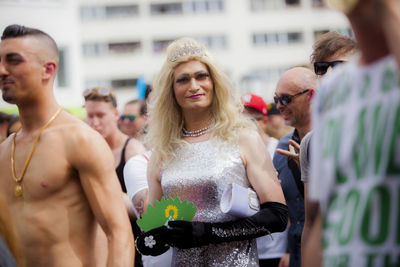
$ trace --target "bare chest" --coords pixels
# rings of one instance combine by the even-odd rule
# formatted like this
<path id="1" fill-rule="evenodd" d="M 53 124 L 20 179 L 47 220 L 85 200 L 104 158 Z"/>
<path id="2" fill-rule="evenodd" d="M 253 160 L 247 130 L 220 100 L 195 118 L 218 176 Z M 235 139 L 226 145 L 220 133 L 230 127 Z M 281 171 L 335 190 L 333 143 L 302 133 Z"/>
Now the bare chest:
<path id="1" fill-rule="evenodd" d="M 14 161 L 14 175 L 12 171 L 11 150 L 11 145 L 4 147 L 0 154 L 0 191 L 5 198 L 10 200 L 18 196 L 17 191 L 20 190 L 25 199 L 38 200 L 46 198 L 60 191 L 69 181 L 73 176 L 73 171 L 66 160 L 64 150 L 61 145 L 53 144 L 47 144 L 44 142 L 38 144 L 32 155 L 31 160 L 27 163 L 28 156 L 33 144 L 23 142 L 15 146 Z M 24 165 L 27 165 L 25 173 L 23 174 Z"/>

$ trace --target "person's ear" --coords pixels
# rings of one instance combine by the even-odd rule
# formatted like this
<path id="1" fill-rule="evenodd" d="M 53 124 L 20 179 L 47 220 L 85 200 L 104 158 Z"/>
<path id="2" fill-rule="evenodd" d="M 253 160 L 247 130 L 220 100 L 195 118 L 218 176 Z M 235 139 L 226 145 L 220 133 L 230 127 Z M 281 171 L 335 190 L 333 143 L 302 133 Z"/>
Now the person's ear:
<path id="1" fill-rule="evenodd" d="M 44 70 L 43 75 L 43 79 L 47 80 L 55 76 L 56 74 L 57 69 L 57 65 L 56 63 L 52 61 L 47 61 L 43 66 Z"/>

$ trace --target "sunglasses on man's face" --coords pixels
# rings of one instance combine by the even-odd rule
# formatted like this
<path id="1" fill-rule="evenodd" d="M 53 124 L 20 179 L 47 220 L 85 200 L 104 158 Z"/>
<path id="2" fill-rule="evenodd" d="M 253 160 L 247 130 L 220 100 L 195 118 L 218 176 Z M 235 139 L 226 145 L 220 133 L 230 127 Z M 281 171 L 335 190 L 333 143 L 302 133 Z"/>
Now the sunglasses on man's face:
<path id="1" fill-rule="evenodd" d="M 125 119 L 129 119 L 130 122 L 133 122 L 136 118 L 136 116 L 134 115 L 121 115 L 120 118 L 121 121 L 124 121 Z"/>
<path id="2" fill-rule="evenodd" d="M 274 99 L 275 104 L 278 104 L 278 101 L 281 105 L 285 106 L 292 102 L 293 98 L 297 96 L 301 95 L 309 91 L 311 89 L 307 89 L 305 90 L 300 92 L 296 94 L 292 95 L 285 94 L 278 97 L 279 96 L 275 96 Z"/>
<path id="3" fill-rule="evenodd" d="M 314 64 L 314 68 L 315 74 L 320 75 L 325 75 L 329 67 L 331 67 L 333 68 L 338 65 L 345 62 L 346 61 L 340 60 L 336 60 L 338 61 L 325 62 L 323 61 L 319 62 L 315 62 Z"/>

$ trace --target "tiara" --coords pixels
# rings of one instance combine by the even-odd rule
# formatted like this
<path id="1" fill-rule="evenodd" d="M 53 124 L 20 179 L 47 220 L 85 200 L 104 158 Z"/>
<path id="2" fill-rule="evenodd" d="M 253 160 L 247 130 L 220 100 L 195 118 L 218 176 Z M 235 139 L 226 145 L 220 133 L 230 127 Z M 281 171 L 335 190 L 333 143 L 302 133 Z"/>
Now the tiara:
<path id="1" fill-rule="evenodd" d="M 171 55 L 169 59 L 171 62 L 175 62 L 177 60 L 182 57 L 191 56 L 203 56 L 204 54 L 204 53 L 200 47 L 189 45 L 185 44 L 184 46 L 174 51 Z"/>

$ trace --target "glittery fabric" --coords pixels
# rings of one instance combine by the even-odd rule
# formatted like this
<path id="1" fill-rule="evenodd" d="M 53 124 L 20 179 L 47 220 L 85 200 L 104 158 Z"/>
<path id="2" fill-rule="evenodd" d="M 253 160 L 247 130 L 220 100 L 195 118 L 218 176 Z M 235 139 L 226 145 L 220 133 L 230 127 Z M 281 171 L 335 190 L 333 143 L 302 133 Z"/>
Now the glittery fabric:
<path id="1" fill-rule="evenodd" d="M 230 183 L 235 183 L 246 187 L 250 186 L 242 160 L 237 145 L 232 147 L 221 142 L 215 138 L 211 140 L 182 146 L 177 149 L 178 159 L 169 164 L 161 173 L 161 183 L 164 196 L 169 197 L 178 197 L 182 200 L 192 201 L 197 208 L 197 213 L 192 221 L 217 222 L 223 222 L 238 219 L 230 215 L 224 214 L 220 209 L 220 200 L 224 189 Z M 255 239 L 243 241 L 227 242 L 219 244 L 212 244 L 196 248 L 186 249 L 174 249 L 174 253 L 173 266 L 188 266 L 192 267 L 199 266 L 258 266 L 257 248 Z"/>

